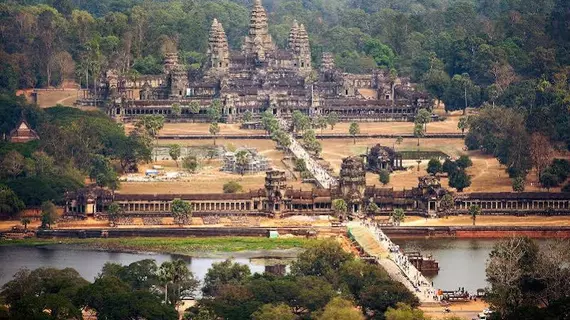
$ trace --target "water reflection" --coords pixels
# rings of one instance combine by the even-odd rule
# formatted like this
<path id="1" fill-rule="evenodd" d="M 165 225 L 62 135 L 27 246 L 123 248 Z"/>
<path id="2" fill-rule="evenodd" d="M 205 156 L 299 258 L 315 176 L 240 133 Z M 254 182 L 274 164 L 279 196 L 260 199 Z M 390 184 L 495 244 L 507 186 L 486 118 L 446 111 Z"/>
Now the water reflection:
<path id="1" fill-rule="evenodd" d="M 130 253 L 88 250 L 59 246 L 37 247 L 0 246 L 0 286 L 11 280 L 14 274 L 23 267 L 31 270 L 42 267 L 50 267 L 62 269 L 68 267 L 76 269 L 84 279 L 92 281 L 100 272 L 106 262 L 118 263 L 125 265 L 144 259 L 154 259 L 158 265 L 165 261 L 170 261 L 178 259 L 183 259 L 197 278 L 202 280 L 213 263 L 224 261 L 227 257 L 205 258 L 153 253 Z M 253 263 L 247 258 L 231 259 L 236 262 L 248 265 L 252 272 L 264 273 L 266 264 L 259 260 Z"/>

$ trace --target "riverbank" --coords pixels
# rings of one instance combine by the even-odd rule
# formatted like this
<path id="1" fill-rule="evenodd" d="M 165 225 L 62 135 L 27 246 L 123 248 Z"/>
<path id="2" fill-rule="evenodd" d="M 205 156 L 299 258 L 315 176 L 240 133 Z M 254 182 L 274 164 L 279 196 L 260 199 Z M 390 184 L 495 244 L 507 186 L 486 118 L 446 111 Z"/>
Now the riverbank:
<path id="1" fill-rule="evenodd" d="M 272 239 L 259 237 L 210 237 L 206 238 L 196 237 L 186 238 L 174 237 L 130 237 L 128 238 L 99 238 L 81 239 L 73 238 L 41 239 L 37 238 L 13 240 L 0 240 L 0 246 L 30 246 L 61 245 L 71 245 L 88 249 L 131 252 L 153 252 L 186 255 L 193 255 L 197 253 L 212 252 L 228 252 L 261 251 L 282 250 L 298 248 L 303 249 L 321 240 L 297 237 Z"/>

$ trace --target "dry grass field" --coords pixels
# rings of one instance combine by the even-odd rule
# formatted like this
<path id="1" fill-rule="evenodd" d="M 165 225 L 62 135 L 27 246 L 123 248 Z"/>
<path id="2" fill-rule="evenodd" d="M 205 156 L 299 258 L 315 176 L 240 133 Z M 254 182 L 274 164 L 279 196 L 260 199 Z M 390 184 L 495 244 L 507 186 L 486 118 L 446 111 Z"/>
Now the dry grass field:
<path id="1" fill-rule="evenodd" d="M 476 217 L 476 225 L 479 226 L 570 226 L 570 217 L 566 216 L 553 217 L 537 216 L 524 216 L 520 217 L 512 216 L 483 216 L 485 215 Z M 465 215 L 460 216 L 450 216 L 446 218 L 428 219 L 420 217 L 406 217 L 405 222 L 401 223 L 401 226 L 471 226 L 472 224 L 471 216 Z"/>
<path id="2" fill-rule="evenodd" d="M 139 193 L 149 194 L 160 193 L 168 193 L 172 194 L 181 193 L 221 193 L 223 184 L 233 180 L 239 181 L 245 191 L 263 188 L 266 173 L 249 174 L 242 176 L 238 174 L 234 174 L 220 171 L 222 164 L 222 160 L 202 160 L 202 166 L 200 170 L 183 181 L 153 182 L 123 182 L 121 185 L 120 193 L 128 194 Z M 283 158 L 283 153 L 275 148 L 275 143 L 270 140 L 250 140 L 246 139 L 242 140 L 233 140 L 217 139 L 217 145 L 224 145 L 227 147 L 253 147 L 270 160 L 273 168 L 286 171 L 288 170 L 281 161 Z M 214 140 L 159 140 L 160 145 L 178 144 L 182 146 L 191 146 L 212 145 Z M 183 169 L 176 167 L 175 161 L 159 161 L 140 168 L 141 172 L 150 166 L 156 164 L 164 166 L 166 171 L 178 171 Z M 299 188 L 310 190 L 313 186 L 309 184 L 302 184 L 300 181 L 290 180 L 287 183 L 295 188 Z"/>
<path id="3" fill-rule="evenodd" d="M 200 172 L 192 176 L 191 181 L 123 183 L 120 193 L 170 193 L 193 192 L 201 193 L 220 192 L 223 184 L 231 180 L 238 180 L 246 190 L 261 188 L 264 182 L 264 173 L 242 176 L 218 171 L 222 165 L 221 161 L 204 161 L 204 166 Z M 420 139 L 420 150 L 440 150 L 453 157 L 457 157 L 462 154 L 469 154 L 474 164 L 468 171 L 472 178 L 472 185 L 464 192 L 505 192 L 512 191 L 510 179 L 502 166 L 492 156 L 484 155 L 477 151 L 464 151 L 463 139 Z M 331 165 L 336 175 L 339 171 L 342 159 L 348 156 L 362 154 L 377 143 L 390 146 L 394 144 L 394 139 L 357 139 L 355 145 L 351 139 L 325 139 L 321 141 L 323 148 L 322 158 Z M 283 152 L 276 150 L 274 141 L 269 140 L 247 139 L 217 139 L 217 144 L 229 147 L 253 147 L 270 159 L 274 169 L 287 170 L 282 162 Z M 420 164 L 420 171 L 417 171 L 417 163 L 413 161 L 404 161 L 409 170 L 394 172 L 391 176 L 391 182 L 385 187 L 391 187 L 398 190 L 411 188 L 417 186 L 418 177 L 426 174 L 427 159 Z M 174 139 L 166 139 L 157 141 L 161 145 L 178 144 L 182 146 L 189 146 L 212 145 L 214 140 Z M 396 145 L 396 150 L 416 150 L 417 139 L 405 139 L 401 145 Z M 527 182 L 526 191 L 539 191 L 536 174 L 529 174 Z M 367 177 L 367 184 L 380 186 L 377 175 L 368 172 Z M 296 188 L 311 189 L 312 185 L 293 181 L 289 181 Z M 166 166 L 168 170 L 177 170 L 173 161 L 157 163 Z M 442 184 L 448 188 L 448 178 L 441 178 Z"/>
<path id="4" fill-rule="evenodd" d="M 160 135 L 176 135 L 191 134 L 195 135 L 202 134 L 209 134 L 209 123 L 165 123 L 164 128 L 160 131 Z M 261 130 L 244 130 L 239 128 L 241 124 L 231 124 L 219 123 L 220 131 L 221 135 L 225 134 L 242 135 L 245 137 L 251 134 L 258 134 L 265 132 Z M 124 125 L 127 132 L 130 132 L 134 127 L 133 123 L 128 123 Z"/>

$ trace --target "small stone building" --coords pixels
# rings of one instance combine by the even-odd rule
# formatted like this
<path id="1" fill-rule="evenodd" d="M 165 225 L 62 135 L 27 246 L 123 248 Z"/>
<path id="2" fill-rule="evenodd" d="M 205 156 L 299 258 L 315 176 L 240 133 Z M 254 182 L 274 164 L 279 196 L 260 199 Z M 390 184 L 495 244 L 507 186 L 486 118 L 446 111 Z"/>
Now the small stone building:
<path id="1" fill-rule="evenodd" d="M 35 140 L 39 140 L 39 136 L 36 131 L 32 129 L 25 119 L 22 119 L 19 123 L 16 128 L 11 131 L 8 138 L 8 141 L 14 143 L 24 143 Z"/>
<path id="2" fill-rule="evenodd" d="M 234 152 L 227 152 L 224 154 L 222 171 L 236 173 L 245 174 L 263 172 L 267 171 L 270 167 L 270 164 L 267 158 L 257 152 L 257 150 L 252 148 L 239 148 Z M 246 163 L 243 165 L 240 164 L 238 158 L 240 153 L 245 154 L 246 159 Z"/>
<path id="3" fill-rule="evenodd" d="M 377 144 L 368 151 L 366 156 L 367 162 L 367 170 L 377 173 L 381 170 L 387 170 L 391 172 L 395 170 L 403 170 L 402 155 L 391 148 Z"/>

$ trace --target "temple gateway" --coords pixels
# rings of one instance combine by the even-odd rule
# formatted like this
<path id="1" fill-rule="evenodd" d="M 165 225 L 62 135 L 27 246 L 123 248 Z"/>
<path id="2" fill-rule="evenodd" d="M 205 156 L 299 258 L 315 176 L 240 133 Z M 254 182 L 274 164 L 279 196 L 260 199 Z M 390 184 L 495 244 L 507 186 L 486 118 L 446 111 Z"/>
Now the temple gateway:
<path id="1" fill-rule="evenodd" d="M 176 116 L 178 120 L 207 121 L 207 111 L 217 99 L 221 105 L 222 121 L 237 122 L 248 110 L 256 119 L 263 112 L 269 109 L 276 115 L 287 118 L 297 109 L 307 115 L 325 115 L 335 111 L 341 121 L 412 121 L 419 109 L 432 105 L 428 93 L 418 91 L 408 78 L 394 77 L 386 70 L 375 69 L 372 74 L 347 74 L 335 67 L 333 54 L 324 52 L 319 70 L 313 68 L 308 34 L 304 25 L 293 22 L 285 49 L 277 48 L 268 30 L 268 19 L 260 0 L 256 0 L 253 5 L 248 32 L 239 51 L 230 48 L 222 23 L 214 18 L 209 34 L 207 61 L 198 72 L 190 72 L 179 62 L 177 52 L 166 53 L 164 60 L 164 74 L 155 76 L 142 76 L 135 80 L 120 75 L 114 70 L 108 70 L 100 82 L 98 90 L 84 91 L 83 99 L 78 99 L 78 104 L 105 106 L 110 116 L 126 120 L 145 114 L 160 114 L 170 118 Z M 173 114 L 172 105 L 181 106 L 181 114 Z"/>

